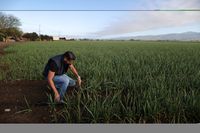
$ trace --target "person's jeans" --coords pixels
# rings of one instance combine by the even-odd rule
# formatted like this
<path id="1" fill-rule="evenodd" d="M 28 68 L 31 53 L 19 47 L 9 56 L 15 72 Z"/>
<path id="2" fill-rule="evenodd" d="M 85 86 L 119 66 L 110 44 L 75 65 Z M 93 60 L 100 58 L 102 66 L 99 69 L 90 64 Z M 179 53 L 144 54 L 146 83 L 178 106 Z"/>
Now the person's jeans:
<path id="1" fill-rule="evenodd" d="M 56 88 L 57 88 L 58 91 L 60 95 L 60 99 L 63 100 L 64 97 L 67 90 L 68 86 L 75 86 L 76 85 L 76 81 L 71 78 L 65 74 L 61 75 L 58 75 L 54 76 L 53 80 Z"/>

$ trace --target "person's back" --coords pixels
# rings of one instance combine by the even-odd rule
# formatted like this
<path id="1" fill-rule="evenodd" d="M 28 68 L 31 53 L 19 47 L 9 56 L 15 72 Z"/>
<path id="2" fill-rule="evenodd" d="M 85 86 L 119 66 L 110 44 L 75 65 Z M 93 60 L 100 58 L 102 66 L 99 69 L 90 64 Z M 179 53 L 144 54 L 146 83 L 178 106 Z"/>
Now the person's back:
<path id="1" fill-rule="evenodd" d="M 49 76 L 48 75 L 49 70 L 50 70 L 56 73 L 54 74 L 57 75 L 61 75 L 66 73 L 69 67 L 69 64 L 65 63 L 64 60 L 64 54 L 60 54 L 62 55 L 57 55 L 53 57 L 51 57 L 48 61 L 48 63 L 47 63 L 43 72 L 43 76 L 45 77 Z"/>

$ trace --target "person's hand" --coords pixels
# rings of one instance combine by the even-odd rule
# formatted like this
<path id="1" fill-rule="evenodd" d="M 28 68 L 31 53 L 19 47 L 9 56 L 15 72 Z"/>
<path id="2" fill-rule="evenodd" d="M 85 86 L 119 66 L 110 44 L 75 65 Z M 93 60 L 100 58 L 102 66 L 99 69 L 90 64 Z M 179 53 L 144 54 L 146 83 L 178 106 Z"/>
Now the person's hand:
<path id="1" fill-rule="evenodd" d="M 81 81 L 82 83 L 81 79 L 80 75 L 79 77 L 78 75 L 77 82 L 78 82 L 78 86 L 81 86 Z"/>
<path id="2" fill-rule="evenodd" d="M 53 99 L 57 102 L 61 101 L 60 100 L 60 95 L 57 93 L 55 93 L 55 98 Z"/>

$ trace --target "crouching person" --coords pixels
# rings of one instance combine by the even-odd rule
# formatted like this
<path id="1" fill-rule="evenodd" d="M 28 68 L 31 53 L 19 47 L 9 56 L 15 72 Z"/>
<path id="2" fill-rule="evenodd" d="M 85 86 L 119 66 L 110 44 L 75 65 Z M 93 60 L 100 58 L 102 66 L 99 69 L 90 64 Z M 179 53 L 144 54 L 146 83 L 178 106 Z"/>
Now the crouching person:
<path id="1" fill-rule="evenodd" d="M 68 51 L 63 54 L 59 55 L 57 55 L 49 59 L 44 69 L 43 74 L 48 81 L 49 86 L 51 87 L 55 95 L 54 96 L 55 101 L 58 102 L 63 102 L 63 99 L 67 90 L 68 86 L 74 86 L 78 85 L 79 87 L 81 84 L 81 79 L 76 69 L 73 65 L 74 60 L 76 59 L 75 55 L 70 51 Z M 77 78 L 77 80 L 75 80 L 66 75 L 66 73 L 68 70 L 69 68 Z"/>

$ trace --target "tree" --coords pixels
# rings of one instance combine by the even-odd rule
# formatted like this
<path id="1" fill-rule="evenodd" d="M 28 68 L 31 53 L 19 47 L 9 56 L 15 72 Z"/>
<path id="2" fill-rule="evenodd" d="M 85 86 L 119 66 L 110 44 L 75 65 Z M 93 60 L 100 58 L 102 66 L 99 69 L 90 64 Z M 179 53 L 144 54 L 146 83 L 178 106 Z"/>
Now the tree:
<path id="1" fill-rule="evenodd" d="M 3 35 L 5 34 L 0 33 L 0 41 L 4 41 L 5 36 Z"/>
<path id="2" fill-rule="evenodd" d="M 27 33 L 23 34 L 23 36 L 22 37 L 27 39 L 31 41 L 37 41 L 39 38 L 38 34 L 34 32 L 32 33 Z"/>
<path id="3" fill-rule="evenodd" d="M 10 36 L 16 39 L 17 41 L 17 37 L 18 38 L 22 35 L 22 31 L 19 28 L 20 24 L 21 26 L 20 20 L 16 17 L 12 15 L 8 15 L 1 12 L 0 13 L 0 31 L 1 37 L 4 37 L 6 41 L 9 36 Z"/>
<path id="4" fill-rule="evenodd" d="M 52 36 L 44 35 L 40 35 L 40 39 L 43 41 L 52 41 L 53 39 L 53 37 Z"/>
<path id="5" fill-rule="evenodd" d="M 0 13 L 0 29 L 4 29 L 9 28 L 19 27 L 21 24 L 20 20 L 16 17 L 12 15 L 8 15 L 1 12 Z"/>
<path id="6" fill-rule="evenodd" d="M 8 36 L 9 38 L 9 36 L 15 38 L 13 39 L 17 40 L 22 36 L 23 32 L 19 29 L 15 27 L 11 28 L 1 29 L 0 32 L 4 37 L 6 40 Z"/>

